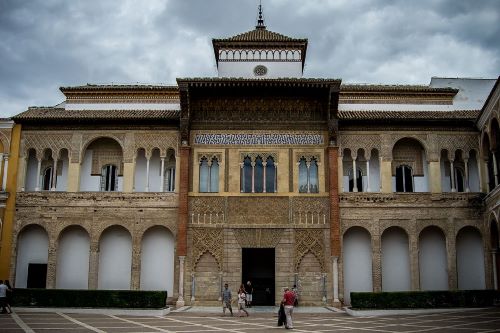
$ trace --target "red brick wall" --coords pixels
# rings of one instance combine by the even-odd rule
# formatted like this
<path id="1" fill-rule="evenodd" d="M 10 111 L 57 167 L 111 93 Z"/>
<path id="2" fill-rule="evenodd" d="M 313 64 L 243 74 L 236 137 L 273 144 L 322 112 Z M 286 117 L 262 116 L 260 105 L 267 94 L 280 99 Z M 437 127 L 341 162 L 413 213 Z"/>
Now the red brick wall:
<path id="1" fill-rule="evenodd" d="M 190 147 L 180 147 L 180 170 L 179 177 L 180 175 L 179 197 L 178 220 L 177 247 L 177 256 L 186 256 L 187 252 L 187 235 L 188 213 L 188 201 L 189 179 L 189 165 Z"/>
<path id="2" fill-rule="evenodd" d="M 330 220 L 331 226 L 330 231 L 331 255 L 339 257 L 341 252 L 340 243 L 340 224 L 339 203 L 339 199 L 338 168 L 338 147 L 329 147 L 328 150 L 329 176 L 329 187 L 330 209 Z"/>

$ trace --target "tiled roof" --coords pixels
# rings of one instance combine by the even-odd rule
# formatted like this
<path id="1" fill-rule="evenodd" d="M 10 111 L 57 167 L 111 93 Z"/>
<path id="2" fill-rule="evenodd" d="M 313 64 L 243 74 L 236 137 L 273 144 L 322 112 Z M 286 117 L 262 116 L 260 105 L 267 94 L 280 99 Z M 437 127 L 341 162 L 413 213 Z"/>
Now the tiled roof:
<path id="1" fill-rule="evenodd" d="M 144 91 L 148 91 L 152 90 L 157 91 L 171 91 L 173 92 L 178 91 L 178 87 L 173 85 L 160 85 L 122 84 L 101 84 L 103 85 L 95 84 L 85 84 L 87 85 L 63 87 L 60 87 L 60 90 L 64 92 L 66 91 L 95 90 L 125 90 Z"/>
<path id="2" fill-rule="evenodd" d="M 274 32 L 264 29 L 260 28 L 256 28 L 256 29 L 243 33 L 224 39 L 214 39 L 213 42 L 306 42 L 308 39 L 296 39 Z"/>
<path id="3" fill-rule="evenodd" d="M 447 87 L 440 88 L 434 87 L 430 87 L 427 85 L 381 85 L 369 84 L 341 84 L 341 93 L 354 92 L 445 92 L 454 93 L 458 92 L 458 89 Z"/>
<path id="4" fill-rule="evenodd" d="M 31 107 L 26 111 L 15 116 L 12 119 L 19 122 L 33 120 L 123 120 L 154 119 L 162 119 L 167 120 L 179 118 L 179 111 L 171 110 L 89 110 L 67 110 L 62 108 L 48 107 Z"/>
<path id="5" fill-rule="evenodd" d="M 454 119 L 459 120 L 475 120 L 478 116 L 481 110 L 459 110 L 455 111 L 338 111 L 338 118 L 342 120 L 380 120 L 384 119 L 388 120 L 392 119 L 405 120 L 435 120 L 446 119 L 450 120 Z"/>

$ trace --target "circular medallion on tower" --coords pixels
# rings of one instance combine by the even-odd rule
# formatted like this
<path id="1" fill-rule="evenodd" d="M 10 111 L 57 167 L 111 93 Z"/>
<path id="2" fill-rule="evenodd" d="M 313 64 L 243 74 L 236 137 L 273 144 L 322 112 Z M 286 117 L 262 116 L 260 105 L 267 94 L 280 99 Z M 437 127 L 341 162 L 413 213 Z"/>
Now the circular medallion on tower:
<path id="1" fill-rule="evenodd" d="M 267 73 L 267 67 L 263 65 L 258 65 L 254 68 L 254 72 L 255 76 L 265 76 Z"/>

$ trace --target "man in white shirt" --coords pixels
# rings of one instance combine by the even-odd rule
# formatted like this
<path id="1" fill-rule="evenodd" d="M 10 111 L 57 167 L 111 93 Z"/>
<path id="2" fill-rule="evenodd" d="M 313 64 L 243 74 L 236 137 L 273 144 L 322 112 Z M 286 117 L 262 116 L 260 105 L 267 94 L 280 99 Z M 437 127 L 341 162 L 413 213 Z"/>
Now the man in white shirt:
<path id="1" fill-rule="evenodd" d="M 2 308 L 2 313 L 11 313 L 9 312 L 8 312 L 6 307 L 7 305 L 7 291 L 9 288 L 5 285 L 3 280 L 0 280 L 0 305 Z"/>

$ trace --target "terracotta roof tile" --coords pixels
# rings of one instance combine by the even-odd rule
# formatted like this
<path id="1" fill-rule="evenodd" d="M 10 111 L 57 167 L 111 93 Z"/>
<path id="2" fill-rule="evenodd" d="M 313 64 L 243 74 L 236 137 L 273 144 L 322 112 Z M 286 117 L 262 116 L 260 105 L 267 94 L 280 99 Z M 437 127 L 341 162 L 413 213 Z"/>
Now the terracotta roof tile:
<path id="1" fill-rule="evenodd" d="M 213 42 L 306 42 L 308 39 L 296 39 L 274 32 L 264 29 L 257 28 L 253 30 L 233 36 L 228 38 L 222 39 L 214 39 Z"/>
<path id="2" fill-rule="evenodd" d="M 338 118 L 342 120 L 380 120 L 384 119 L 388 120 L 392 119 L 413 120 L 434 120 L 445 119 L 468 120 L 475 120 L 478 116 L 481 110 L 458 110 L 454 111 L 338 111 Z"/>
<path id="3" fill-rule="evenodd" d="M 179 111 L 171 110 L 66 110 L 62 108 L 46 107 L 33 107 L 11 118 L 16 121 L 43 120 L 106 120 L 151 119 L 165 119 L 167 120 L 179 118 Z"/>

